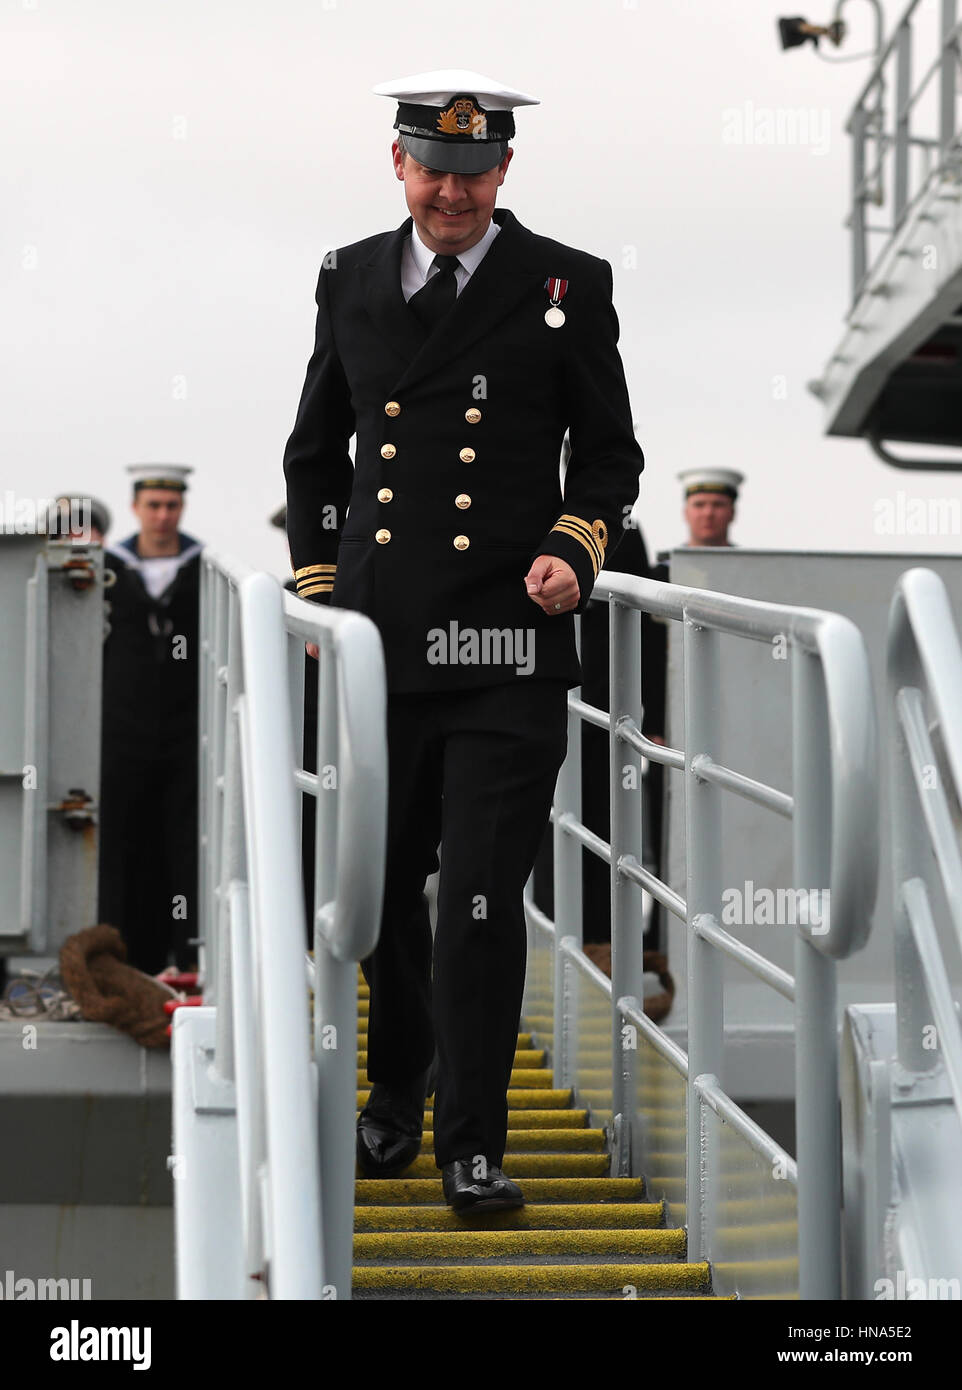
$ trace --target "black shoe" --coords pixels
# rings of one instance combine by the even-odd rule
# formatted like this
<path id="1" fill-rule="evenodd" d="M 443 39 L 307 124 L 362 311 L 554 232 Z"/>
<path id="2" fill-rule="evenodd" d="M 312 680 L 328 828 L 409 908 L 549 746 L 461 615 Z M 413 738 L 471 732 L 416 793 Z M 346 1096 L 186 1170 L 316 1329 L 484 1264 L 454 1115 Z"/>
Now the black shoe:
<path id="1" fill-rule="evenodd" d="M 500 1167 L 488 1164 L 485 1178 L 474 1177 L 477 1159 L 461 1159 L 442 1166 L 442 1183 L 445 1200 L 457 1213 L 469 1214 L 491 1212 L 524 1206 L 524 1196 L 519 1186 L 504 1175 Z"/>
<path id="2" fill-rule="evenodd" d="M 356 1158 L 362 1173 L 368 1178 L 391 1178 L 399 1175 L 412 1164 L 420 1152 L 423 1128 L 423 1114 L 426 1097 L 433 1092 L 437 1061 L 408 1083 L 373 1083 L 367 1104 L 358 1119 L 356 1137 Z"/>

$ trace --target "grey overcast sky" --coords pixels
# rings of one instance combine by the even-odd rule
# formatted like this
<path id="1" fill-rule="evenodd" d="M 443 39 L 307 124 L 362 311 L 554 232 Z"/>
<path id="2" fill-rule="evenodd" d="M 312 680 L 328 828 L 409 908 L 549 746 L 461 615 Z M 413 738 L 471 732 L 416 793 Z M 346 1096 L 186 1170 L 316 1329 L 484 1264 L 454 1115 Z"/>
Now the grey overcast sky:
<path id="1" fill-rule="evenodd" d="M 196 468 L 184 527 L 208 543 L 282 576 L 288 569 L 284 539 L 266 520 L 284 498 L 281 462 L 312 344 L 316 276 L 323 250 L 398 226 L 408 212 L 389 160 L 395 104 L 370 92 L 375 83 L 433 68 L 467 66 L 541 98 L 541 105 L 518 111 L 514 158 L 498 199 L 532 229 L 611 260 L 627 381 L 647 463 L 637 511 L 651 551 L 682 540 L 677 471 L 701 463 L 736 467 L 748 474 L 733 538 L 745 545 L 821 549 L 945 549 L 945 539 L 878 538 L 875 504 L 896 495 L 962 497 L 958 476 L 901 474 L 882 466 L 863 442 L 823 438 L 821 409 L 804 384 L 821 373 L 840 336 L 847 292 L 848 107 L 869 71 L 867 61 L 829 66 L 807 48 L 782 54 L 775 35 L 779 5 L 760 0 L 487 0 L 480 5 L 437 0 L 163 0 L 1 0 L 0 113 L 4 192 L 0 234 L 3 491 L 34 498 L 64 491 L 100 495 L 114 511 L 113 540 L 131 532 L 125 463 L 180 460 Z M 807 139 L 766 144 L 750 138 L 768 113 L 804 112 Z M 871 47 L 871 7 L 850 4 L 851 53 Z M 816 0 L 808 19 L 827 22 L 830 0 Z"/>

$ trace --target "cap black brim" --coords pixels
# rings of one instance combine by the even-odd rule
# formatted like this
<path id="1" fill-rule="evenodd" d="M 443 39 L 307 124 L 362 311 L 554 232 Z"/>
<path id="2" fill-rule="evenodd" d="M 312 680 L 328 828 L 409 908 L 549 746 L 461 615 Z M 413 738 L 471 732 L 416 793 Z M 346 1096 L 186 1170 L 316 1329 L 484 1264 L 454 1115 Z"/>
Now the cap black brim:
<path id="1" fill-rule="evenodd" d="M 444 172 L 453 172 L 469 174 L 485 172 L 499 165 L 505 157 L 506 142 L 496 141 L 472 141 L 436 140 L 409 135 L 404 133 L 404 147 L 416 161 L 426 167 Z"/>

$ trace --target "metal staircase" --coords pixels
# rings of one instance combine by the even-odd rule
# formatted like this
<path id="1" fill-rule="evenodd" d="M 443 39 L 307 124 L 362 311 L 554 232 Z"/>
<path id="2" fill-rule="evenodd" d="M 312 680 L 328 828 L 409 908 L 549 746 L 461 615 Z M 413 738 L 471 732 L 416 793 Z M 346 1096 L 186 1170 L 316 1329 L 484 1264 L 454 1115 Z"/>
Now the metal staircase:
<path id="1" fill-rule="evenodd" d="M 520 1033 L 509 1093 L 508 1140 L 503 1169 L 523 1185 L 526 1207 L 473 1221 L 452 1212 L 444 1203 L 433 1155 L 430 1102 L 426 1114 L 422 1154 L 398 1180 L 356 1180 L 353 1292 L 354 1299 L 559 1299 L 711 1298 L 708 1262 L 687 1263 L 685 1229 L 671 1226 L 668 1202 L 646 1201 L 643 1177 L 612 1177 L 604 1128 L 590 1126 L 589 1110 L 576 1107 L 572 1089 L 555 1089 L 536 1034 Z M 366 1039 L 368 989 L 360 984 L 358 1012 L 359 1047 Z M 362 1051 L 359 1052 L 359 1087 L 365 1086 Z M 358 1108 L 367 1101 L 367 1089 L 358 1089 Z M 678 1119 L 670 1108 L 665 1120 Z M 602 1053 L 607 1037 L 598 1037 Z"/>
<path id="2" fill-rule="evenodd" d="M 354 615 L 304 604 L 210 556 L 205 558 L 204 824 L 206 1006 L 173 1015 L 178 1294 L 195 1298 L 644 1298 L 839 1299 L 843 1290 L 842 1183 L 835 962 L 860 948 L 870 928 L 877 877 L 879 757 L 871 682 L 864 643 L 854 623 L 834 614 L 613 574 L 600 577 L 594 594 L 611 609 L 610 715 L 569 694 L 569 745 L 554 803 L 554 922 L 526 894 L 528 964 L 518 1048 L 509 1090 L 510 1128 L 504 1170 L 522 1183 L 528 1205 L 480 1225 L 447 1209 L 433 1155 L 429 1105 L 423 1151 L 405 1175 L 389 1182 L 354 1177 L 354 1121 L 366 1098 L 366 993 L 356 963 L 373 948 L 379 916 L 383 819 L 383 678 L 373 629 Z M 730 796 L 743 797 L 792 823 L 791 885 L 830 892 L 831 916 L 792 920 L 794 976 L 723 929 L 720 830 Z M 798 1161 L 736 1104 L 723 1086 L 726 1028 L 723 956 L 794 1004 Z M 790 793 L 725 763 L 716 677 L 720 638 L 782 650 L 792 677 L 784 738 L 794 752 Z M 863 1281 L 881 1268 L 892 1176 L 912 1115 L 889 1116 L 877 1039 L 873 1054 L 855 1058 L 859 1099 L 846 1092 L 845 1185 L 855 1229 L 846 1226 L 845 1261 L 860 1247 Z M 641 937 L 643 891 L 687 924 L 687 1050 L 644 1015 Z M 652 744 L 641 734 L 640 610 L 678 623 L 684 635 L 685 718 L 679 748 Z M 683 780 L 687 812 L 685 897 L 641 864 L 640 773 L 643 755 Z M 580 856 L 586 846 L 612 869 L 612 979 L 605 977 L 581 950 Z M 610 844 L 579 819 L 581 722 L 607 729 L 612 773 Z M 297 791 L 318 798 L 313 960 L 306 961 L 297 825 Z M 333 783 L 300 766 L 304 639 L 321 644 L 318 768 L 338 770 Z M 924 1209 L 916 1182 L 897 1211 L 903 1249 L 949 1229 Z M 927 953 L 922 963 L 944 1037 L 951 1010 L 944 968 Z M 954 1033 L 946 1045 L 953 1088 L 962 1067 Z M 918 1086 L 942 1085 L 940 1063 Z M 942 722 L 958 718 L 942 694 Z"/>
<path id="3" fill-rule="evenodd" d="M 962 127 L 958 103 L 962 50 L 956 0 L 939 0 L 938 11 L 919 0 L 911 0 L 898 19 L 854 105 L 846 127 L 852 138 L 852 181 L 850 214 L 852 295 L 843 335 L 820 378 L 809 386 L 825 407 L 825 432 L 837 436 L 863 436 L 884 462 L 900 468 L 935 470 L 962 468 L 962 454 L 919 458 L 890 449 L 890 441 L 962 447 L 962 223 Z"/>

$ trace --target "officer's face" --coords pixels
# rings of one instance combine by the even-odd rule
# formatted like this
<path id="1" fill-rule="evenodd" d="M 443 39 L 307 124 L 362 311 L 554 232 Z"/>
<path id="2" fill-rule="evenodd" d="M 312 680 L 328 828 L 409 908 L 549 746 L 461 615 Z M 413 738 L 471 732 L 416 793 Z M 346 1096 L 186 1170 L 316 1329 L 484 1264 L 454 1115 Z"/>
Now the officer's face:
<path id="1" fill-rule="evenodd" d="M 132 504 L 132 510 L 140 522 L 143 534 L 158 540 L 168 539 L 176 533 L 183 509 L 183 495 L 179 492 L 167 489 L 155 488 L 143 488 L 138 491 Z"/>
<path id="2" fill-rule="evenodd" d="M 509 148 L 502 163 L 483 173 L 471 175 L 437 171 L 420 164 L 407 155 L 402 158 L 395 141 L 392 150 L 396 177 L 404 183 L 407 205 L 424 244 L 435 253 L 456 255 L 476 244 L 484 234 L 490 222 L 495 205 L 497 190 L 503 182 L 513 151 Z"/>
<path id="3" fill-rule="evenodd" d="M 731 498 L 721 493 L 704 492 L 694 494 L 686 500 L 683 514 L 689 528 L 690 544 L 698 546 L 712 546 L 728 544 L 728 530 L 734 515 L 734 504 Z"/>

